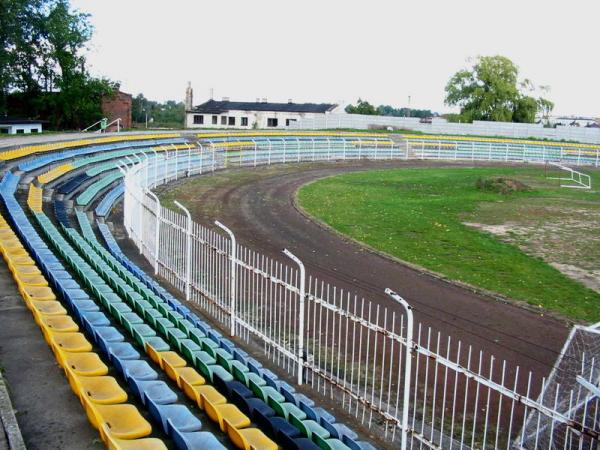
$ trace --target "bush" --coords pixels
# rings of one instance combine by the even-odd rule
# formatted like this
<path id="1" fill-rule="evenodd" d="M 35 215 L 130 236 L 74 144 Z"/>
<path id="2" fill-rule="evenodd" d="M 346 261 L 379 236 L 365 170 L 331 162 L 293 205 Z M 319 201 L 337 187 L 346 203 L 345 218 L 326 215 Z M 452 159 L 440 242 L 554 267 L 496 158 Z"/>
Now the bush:
<path id="1" fill-rule="evenodd" d="M 531 191 L 531 188 L 525 184 L 517 180 L 502 177 L 490 178 L 483 178 L 479 177 L 476 182 L 476 188 L 480 190 L 508 195 L 517 192 L 524 192 Z"/>

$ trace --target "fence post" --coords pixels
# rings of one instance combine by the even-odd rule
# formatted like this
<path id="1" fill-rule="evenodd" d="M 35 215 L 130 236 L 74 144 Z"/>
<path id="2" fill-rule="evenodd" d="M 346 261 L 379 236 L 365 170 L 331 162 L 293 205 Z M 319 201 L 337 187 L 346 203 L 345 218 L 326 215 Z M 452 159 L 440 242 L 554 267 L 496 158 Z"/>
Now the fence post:
<path id="1" fill-rule="evenodd" d="M 172 149 L 173 148 L 175 155 L 175 181 L 177 181 L 178 177 L 178 152 L 174 144 L 171 144 Z"/>
<path id="2" fill-rule="evenodd" d="M 146 189 L 146 193 L 151 196 L 152 196 L 155 201 L 157 206 L 155 213 L 156 218 L 155 233 L 155 241 L 154 264 L 154 274 L 157 275 L 158 273 L 158 264 L 160 240 L 160 236 L 161 206 L 159 198 L 150 190 Z"/>
<path id="3" fill-rule="evenodd" d="M 237 262 L 236 247 L 237 245 L 235 236 L 231 230 L 220 222 L 215 220 L 215 224 L 229 235 L 231 242 L 231 249 L 230 256 L 231 260 L 230 273 L 230 310 L 231 314 L 230 335 L 235 337 L 236 313 L 236 266 Z"/>
<path id="4" fill-rule="evenodd" d="M 186 146 L 188 147 L 188 161 L 187 176 L 188 178 L 191 174 L 191 161 L 192 157 L 191 150 L 192 147 L 188 144 L 186 142 Z"/>
<path id="5" fill-rule="evenodd" d="M 413 344 L 413 316 L 412 307 L 399 295 L 387 287 L 385 293 L 402 306 L 403 306 L 406 312 L 407 321 L 406 338 L 406 347 L 407 349 L 405 357 L 404 378 L 403 406 L 402 417 L 402 425 L 401 450 L 406 450 L 408 442 L 408 421 L 410 396 Z"/>
<path id="6" fill-rule="evenodd" d="M 282 252 L 291 259 L 298 265 L 300 273 L 299 299 L 298 336 L 298 365 L 297 384 L 302 385 L 303 380 L 304 358 L 304 333 L 305 323 L 304 325 L 305 317 L 304 309 L 305 301 L 305 279 L 306 277 L 304 263 L 286 248 Z"/>
<path id="7" fill-rule="evenodd" d="M 190 300 L 191 271 L 191 244 L 192 222 L 191 215 L 188 209 L 183 206 L 182 204 L 175 200 L 174 204 L 184 211 L 187 217 L 186 236 L 186 273 L 185 277 L 186 281 L 186 288 L 185 290 L 186 300 Z"/>

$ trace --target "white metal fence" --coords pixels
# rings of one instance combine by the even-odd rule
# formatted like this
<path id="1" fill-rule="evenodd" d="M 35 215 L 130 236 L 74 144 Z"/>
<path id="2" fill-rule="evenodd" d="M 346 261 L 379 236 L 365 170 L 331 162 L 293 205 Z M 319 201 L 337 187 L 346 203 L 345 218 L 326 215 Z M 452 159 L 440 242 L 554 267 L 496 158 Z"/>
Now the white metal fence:
<path id="1" fill-rule="evenodd" d="M 545 128 L 540 124 L 525 124 L 505 122 L 477 121 L 470 123 L 453 123 L 443 120 L 433 119 L 432 123 L 420 123 L 420 119 L 416 118 L 335 113 L 313 118 L 304 118 L 290 124 L 289 129 L 308 129 L 312 130 L 325 129 L 338 129 L 343 128 L 364 130 L 383 127 L 390 127 L 417 131 L 425 133 L 457 135 L 492 136 L 519 138 L 532 138 L 574 141 L 596 144 L 600 144 L 600 128 L 585 128 L 560 126 L 556 128 Z"/>
<path id="2" fill-rule="evenodd" d="M 387 290 L 391 306 L 385 307 L 321 281 L 315 274 L 307 274 L 301 261 L 287 250 L 280 260 L 271 258 L 236 242 L 234 233 L 222 224 L 209 228 L 194 222 L 185 206 L 175 203 L 182 213 L 165 208 L 149 189 L 182 176 L 210 172 L 227 167 L 290 162 L 368 158 L 391 159 L 415 157 L 401 147 L 369 144 L 366 148 L 339 142 L 315 141 L 283 150 L 257 143 L 253 147 L 223 148 L 215 146 L 180 152 L 169 152 L 126 169 L 124 219 L 127 232 L 158 273 L 186 295 L 186 299 L 199 305 L 205 313 L 241 339 L 261 347 L 266 358 L 318 393 L 329 398 L 384 439 L 402 448 L 549 448 L 596 448 L 599 428 L 597 402 L 588 390 L 573 395 L 590 400 L 578 403 L 579 409 L 561 409 L 545 401 L 547 383 L 511 365 L 413 321 L 411 308 L 399 295 Z M 571 358 L 583 358 L 581 374 L 596 373 L 587 369 L 589 362 L 584 353 Z M 598 380 L 587 377 L 593 385 Z"/>

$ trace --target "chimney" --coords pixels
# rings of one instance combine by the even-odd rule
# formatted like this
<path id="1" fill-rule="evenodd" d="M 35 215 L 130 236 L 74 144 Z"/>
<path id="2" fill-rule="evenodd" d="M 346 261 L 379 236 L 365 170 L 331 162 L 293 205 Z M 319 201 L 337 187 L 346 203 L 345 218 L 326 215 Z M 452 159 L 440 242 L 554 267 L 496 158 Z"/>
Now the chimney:
<path id="1" fill-rule="evenodd" d="M 256 98 L 256 103 L 260 103 L 260 98 Z"/>
<path id="2" fill-rule="evenodd" d="M 191 86 L 191 82 L 188 81 L 188 85 L 186 89 L 185 104 L 186 111 L 187 110 L 191 110 L 193 107 L 193 90 Z"/>
<path id="3" fill-rule="evenodd" d="M 293 101 L 290 97 L 288 100 L 288 104 L 292 104 L 293 102 Z"/>
<path id="4" fill-rule="evenodd" d="M 227 101 L 227 102 L 231 99 L 228 97 L 222 97 L 222 101 Z"/>
<path id="5" fill-rule="evenodd" d="M 267 98 L 262 98 L 262 103 L 267 103 Z"/>

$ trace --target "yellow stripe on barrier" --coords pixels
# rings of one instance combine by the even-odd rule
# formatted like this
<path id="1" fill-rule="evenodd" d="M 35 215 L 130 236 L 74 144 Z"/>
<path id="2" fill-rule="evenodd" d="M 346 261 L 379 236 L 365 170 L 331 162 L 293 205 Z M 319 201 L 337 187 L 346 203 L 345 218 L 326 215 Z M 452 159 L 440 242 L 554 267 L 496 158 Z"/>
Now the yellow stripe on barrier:
<path id="1" fill-rule="evenodd" d="M 411 135 L 407 134 L 402 136 L 403 138 L 409 140 L 436 140 L 478 142 L 507 143 L 556 147 L 561 147 L 565 148 L 569 147 L 574 148 L 600 149 L 600 145 L 575 143 L 566 143 L 554 141 L 540 141 L 517 139 L 489 138 L 482 137 L 480 138 L 475 137 L 457 136 L 427 135 Z"/>
<path id="2" fill-rule="evenodd" d="M 179 144 L 175 145 L 169 144 L 159 146 L 151 147 L 151 149 L 158 152 L 161 151 L 186 150 L 189 149 L 194 149 L 198 148 L 193 145 Z"/>
<path id="3" fill-rule="evenodd" d="M 0 160 L 11 160 L 33 154 L 66 149 L 76 147 L 124 141 L 155 139 L 162 139 L 179 137 L 180 135 L 176 133 L 170 133 L 166 134 L 133 135 L 127 136 L 116 136 L 94 139 L 83 139 L 65 142 L 61 142 L 45 144 L 40 144 L 23 147 L 16 149 L 0 152 Z"/>
<path id="4" fill-rule="evenodd" d="M 195 136 L 205 139 L 216 138 L 239 137 L 259 137 L 282 136 L 312 136 L 335 137 L 369 137 L 387 139 L 387 136 L 379 133 L 373 133 L 355 132 L 351 133 L 347 132 L 301 132 L 279 131 L 265 131 L 261 132 L 247 132 L 225 133 L 221 132 L 207 133 L 200 133 Z"/>

